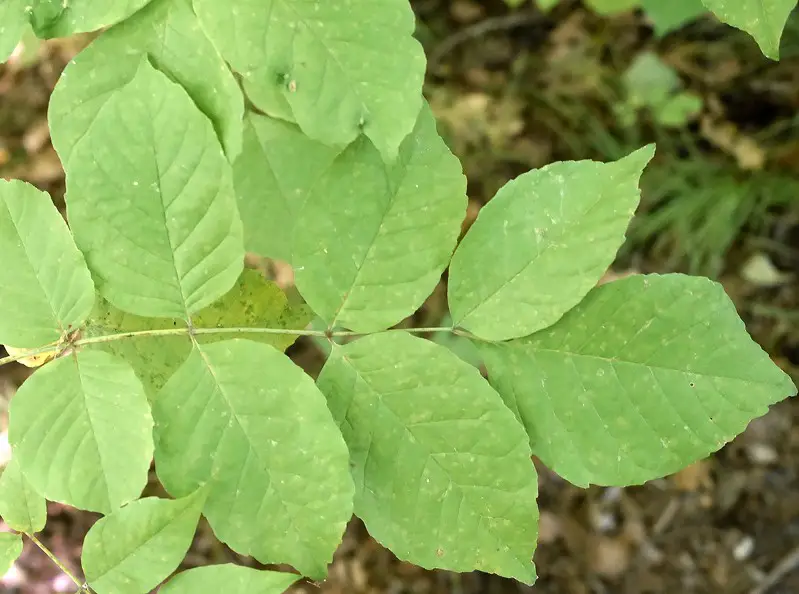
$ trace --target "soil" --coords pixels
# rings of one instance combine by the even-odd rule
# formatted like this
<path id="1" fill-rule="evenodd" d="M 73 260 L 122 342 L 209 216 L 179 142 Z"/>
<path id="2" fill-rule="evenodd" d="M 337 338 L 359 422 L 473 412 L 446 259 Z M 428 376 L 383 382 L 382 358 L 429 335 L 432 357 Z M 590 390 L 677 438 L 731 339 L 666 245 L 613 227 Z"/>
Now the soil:
<path id="1" fill-rule="evenodd" d="M 794 115 L 799 107 L 799 19 L 791 20 L 780 63 L 768 62 L 746 36 L 708 19 L 658 40 L 641 14 L 631 13 L 612 18 L 598 18 L 574 2 L 565 2 L 546 16 L 529 7 L 510 12 L 499 0 L 418 0 L 413 3 L 420 20 L 419 35 L 431 59 L 426 94 L 440 122 L 441 131 L 461 159 L 469 179 L 470 221 L 501 185 L 522 172 L 555 160 L 620 157 L 627 147 L 658 139 L 661 175 L 645 183 L 644 203 L 632 229 L 644 228 L 669 206 L 708 196 L 669 195 L 664 203 L 648 198 L 687 161 L 701 166 L 703 188 L 730 182 L 733 187 L 799 184 L 799 129 Z M 296 592 L 459 594 L 530 592 L 553 594 L 613 593 L 784 594 L 799 592 L 799 405 L 792 399 L 776 406 L 719 453 L 675 475 L 633 488 L 574 488 L 540 465 L 540 542 L 535 557 L 539 578 L 533 587 L 477 572 L 463 575 L 423 570 L 401 562 L 372 539 L 356 518 L 351 523 L 324 584 L 298 583 Z M 682 270 L 718 277 L 735 301 L 752 335 L 781 366 L 799 378 L 799 200 L 791 193 L 783 201 L 774 190 L 750 208 L 711 202 L 698 218 L 685 209 L 649 234 L 633 234 L 614 267 L 617 272 Z M 46 118 L 48 96 L 62 68 L 86 39 L 48 43 L 0 68 L 0 176 L 23 178 L 52 193 L 56 204 L 63 207 L 64 173 L 49 141 Z M 624 68 L 642 51 L 655 51 L 677 71 L 685 87 L 703 97 L 703 115 L 679 130 L 665 130 L 642 114 L 632 128 L 620 126 L 613 112 Z M 0 590 L 25 594 L 75 591 L 74 585 L 38 550 L 28 542 L 20 562 L 2 580 Z M 97 516 L 52 503 L 43 541 L 78 574 L 81 540 Z M 251 564 L 217 543 L 201 528 L 184 566 L 188 567 L 230 560 Z M 3 426 L 6 404 L 29 371 L 18 365 L 0 369 Z M 311 375 L 318 371 L 322 358 L 312 341 L 302 339 L 288 351 Z M 409 323 L 429 325 L 445 313 L 443 284 Z M 719 218 L 724 241 L 705 222 Z M 286 286 L 292 274 L 274 265 Z"/>

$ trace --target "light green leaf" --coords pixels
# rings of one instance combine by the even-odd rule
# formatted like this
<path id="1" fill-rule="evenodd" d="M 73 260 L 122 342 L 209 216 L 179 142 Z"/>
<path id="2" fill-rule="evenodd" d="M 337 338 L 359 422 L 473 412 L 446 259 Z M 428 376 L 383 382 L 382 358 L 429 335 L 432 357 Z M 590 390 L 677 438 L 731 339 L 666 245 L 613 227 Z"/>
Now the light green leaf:
<path id="1" fill-rule="evenodd" d="M 555 326 L 530 337 L 502 344 L 481 345 L 492 383 L 527 429 L 534 453 L 561 476 L 578 486 L 638 484 L 676 471 L 712 453 L 739 434 L 753 418 L 763 415 L 770 405 L 796 393 L 793 383 L 747 335 L 744 325 L 721 286 L 705 278 L 672 274 L 628 277 L 596 288 Z"/>
<path id="2" fill-rule="evenodd" d="M 718 19 L 732 26 L 747 32 L 755 39 L 764 55 L 774 60 L 779 60 L 780 42 L 785 25 L 790 14 L 797 5 L 796 0 L 702 0 L 706 8 L 713 12 Z"/>
<path id="3" fill-rule="evenodd" d="M 234 179 L 240 214 L 244 225 L 245 248 L 250 252 L 290 262 L 295 221 L 303 206 L 309 190 L 316 184 L 341 151 L 310 139 L 294 124 L 248 112 L 244 122 L 244 143 L 242 153 L 233 165 Z"/>
<path id="4" fill-rule="evenodd" d="M 557 5 L 560 0 L 536 0 L 536 3 L 542 12 L 546 13 L 550 11 Z"/>
<path id="5" fill-rule="evenodd" d="M 100 2 L 93 0 L 27 0 L 28 4 L 33 3 L 31 21 L 38 36 L 44 38 L 66 37 L 74 34 L 90 32 L 113 25 L 131 16 L 138 10 L 147 4 L 151 0 L 104 0 Z"/>
<path id="6" fill-rule="evenodd" d="M 23 547 L 21 535 L 4 532 L 0 534 L 0 575 L 3 575 L 9 571 L 14 563 L 22 553 Z"/>
<path id="7" fill-rule="evenodd" d="M 65 70 L 66 80 L 60 81 L 49 112 L 55 145 L 65 163 L 69 161 L 74 148 L 114 94 L 119 92 L 136 76 L 143 58 L 148 55 L 158 68 L 183 87 L 198 108 L 211 120 L 229 159 L 233 159 L 241 150 L 242 136 L 243 96 L 235 79 L 222 58 L 203 32 L 188 0 L 154 0 L 136 15 L 105 32 L 74 58 Z"/>
<path id="8" fill-rule="evenodd" d="M 370 534 L 400 558 L 426 568 L 440 568 L 461 572 L 478 570 L 511 577 L 529 584 L 536 578 L 532 559 L 537 537 L 536 477 L 525 432 L 477 370 L 444 348 L 400 331 L 367 336 L 343 347 L 336 347 L 317 381 L 349 447 L 356 489 L 355 513 L 364 520 Z"/>
<path id="9" fill-rule="evenodd" d="M 234 68 L 242 74 L 248 96 L 262 110 L 275 117 L 286 117 L 289 110 L 306 135 L 329 145 L 349 144 L 363 132 L 378 148 L 385 159 L 393 160 L 403 139 L 412 130 L 422 103 L 421 93 L 425 67 L 424 52 L 414 37 L 415 19 L 407 0 L 342 0 L 330 3 L 310 3 L 303 0 L 238 0 L 235 10 L 217 0 L 194 0 L 194 6 L 205 30 Z"/>
<path id="10" fill-rule="evenodd" d="M 681 88 L 682 84 L 678 74 L 655 53 L 650 51 L 644 51 L 637 54 L 623 76 L 623 81 L 626 88 L 627 102 L 636 107 L 657 107 L 666 102 L 673 93 Z"/>
<path id="11" fill-rule="evenodd" d="M 0 477 L 0 515 L 8 526 L 19 532 L 34 533 L 41 531 L 45 526 L 47 517 L 46 500 L 35 491 L 23 474 L 15 456 L 13 456 Z"/>
<path id="12" fill-rule="evenodd" d="M 36 491 L 50 500 L 65 503 L 81 509 L 106 513 L 139 496 L 147 481 L 149 466 L 153 456 L 152 419 L 148 403 L 140 382 L 126 362 L 101 351 L 83 351 L 55 360 L 38 370 L 24 382 L 10 403 L 9 439 L 21 469 Z"/>
<path id="13" fill-rule="evenodd" d="M 89 271 L 81 254 L 76 247 L 65 222 L 53 204 L 49 195 L 24 182 L 0 180 L 0 252 L 2 259 L 0 274 L 0 343 L 18 348 L 35 348 L 57 341 L 70 330 L 78 327 L 90 312 L 95 298 L 95 291 Z"/>
<path id="14" fill-rule="evenodd" d="M 598 14 L 608 16 L 632 10 L 640 5 L 640 0 L 585 0 L 587 5 Z"/>
<path id="15" fill-rule="evenodd" d="M 647 16 L 652 23 L 657 36 L 663 36 L 670 32 L 678 29 L 706 14 L 707 10 L 700 0 L 670 0 L 666 3 L 662 0 L 641 0 L 641 4 Z"/>
<path id="16" fill-rule="evenodd" d="M 280 352 L 269 346 L 241 339 L 195 347 L 185 364 L 175 373 L 153 403 L 156 422 L 156 467 L 159 478 L 170 493 L 181 496 L 207 481 L 211 490 L 203 512 L 218 538 L 243 555 L 251 555 L 263 563 L 289 563 L 305 575 L 322 579 L 352 512 L 353 485 L 349 475 L 347 449 L 321 395 L 311 379 Z"/>
<path id="17" fill-rule="evenodd" d="M 451 264 L 448 288 L 449 305 L 454 323 L 488 340 L 501 340 L 525 336 L 551 325 L 576 304 L 595 286 L 614 259 L 625 238 L 625 231 L 639 201 L 638 181 L 644 167 L 654 155 L 654 145 L 649 145 L 616 162 L 606 164 L 588 161 L 556 163 L 522 175 L 504 186 L 484 208 L 456 250 Z"/>
<path id="18" fill-rule="evenodd" d="M 21 38 L 28 23 L 28 16 L 26 8 L 31 0 L 2 0 L 0 3 L 0 63 L 6 61 L 12 54 L 16 48 Z"/>
<path id="19" fill-rule="evenodd" d="M 145 594 L 150 591 L 175 570 L 183 559 L 193 539 L 206 493 L 206 489 L 201 489 L 181 499 L 172 500 L 149 497 L 135 501 L 96 522 L 85 536 L 81 561 L 85 576 L 93 591 L 99 594 Z"/>
<path id="20" fill-rule="evenodd" d="M 112 304 L 125 311 L 142 316 L 187 318 L 229 291 L 242 271 L 244 258 L 242 229 L 236 206 L 231 169 L 209 120 L 198 110 L 187 93 L 144 59 L 130 82 L 101 96 L 99 104 L 83 104 L 95 114 L 78 140 L 74 135 L 76 111 L 64 112 L 74 88 L 85 83 L 62 76 L 51 102 L 53 140 L 67 171 L 67 212 L 76 240 L 86 257 L 101 293 Z"/>
<path id="21" fill-rule="evenodd" d="M 285 294 L 274 282 L 265 280 L 259 272 L 246 268 L 235 287 L 220 300 L 200 311 L 193 319 L 195 329 L 222 328 L 245 328 L 304 329 L 314 316 L 306 305 L 290 305 Z M 187 334 L 170 335 L 147 335 L 93 345 L 89 348 L 100 349 L 120 357 L 129 363 L 143 383 L 146 391 L 151 400 L 188 356 L 191 351 L 192 341 Z M 183 320 L 147 318 L 125 313 L 101 299 L 92 313 L 83 334 L 85 338 L 97 337 L 111 334 L 185 328 Z M 248 339 L 270 344 L 283 352 L 298 338 L 294 334 L 247 333 Z M 233 333 L 199 334 L 194 339 L 202 345 L 231 338 Z"/>
<path id="22" fill-rule="evenodd" d="M 313 187 L 296 223 L 293 253 L 297 287 L 315 312 L 329 323 L 365 332 L 385 329 L 397 323 L 418 309 L 435 287 L 448 263 L 459 234 L 467 203 L 465 193 L 466 183 L 460 164 L 438 135 L 432 112 L 425 106 L 413 132 L 404 142 L 397 163 L 387 166 L 367 139 L 361 139 L 346 149 Z"/>
<path id="23" fill-rule="evenodd" d="M 683 126 L 701 112 L 703 105 L 702 97 L 689 92 L 682 92 L 671 98 L 657 109 L 656 114 L 658 120 L 663 126 L 678 127 Z"/>
<path id="24" fill-rule="evenodd" d="M 159 590 L 159 594 L 219 594 L 223 592 L 227 594 L 281 594 L 300 578 L 298 575 L 271 571 L 261 571 L 247 567 L 230 564 L 223 564 L 194 568 L 179 574 L 168 582 Z"/>

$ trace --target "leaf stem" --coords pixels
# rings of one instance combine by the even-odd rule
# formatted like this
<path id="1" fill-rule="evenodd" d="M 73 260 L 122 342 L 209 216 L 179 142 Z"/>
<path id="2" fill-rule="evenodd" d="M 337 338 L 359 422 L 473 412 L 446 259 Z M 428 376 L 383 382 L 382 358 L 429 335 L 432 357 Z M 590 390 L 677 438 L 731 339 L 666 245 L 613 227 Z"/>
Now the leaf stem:
<path id="1" fill-rule="evenodd" d="M 25 536 L 33 542 L 67 577 L 73 581 L 78 588 L 78 592 L 90 593 L 91 591 L 86 583 L 78 579 L 47 547 L 32 534 L 25 532 Z"/>
<path id="2" fill-rule="evenodd" d="M 65 348 L 78 347 L 111 342 L 128 338 L 180 336 L 192 336 L 226 334 L 261 334 L 307 336 L 326 338 L 341 337 L 354 337 L 367 335 L 372 333 L 366 332 L 346 331 L 304 330 L 277 328 L 243 327 L 199 328 L 170 328 L 135 331 L 111 334 L 78 339 L 70 344 L 65 345 Z M 415 334 L 423 334 L 439 332 L 447 332 L 475 340 L 481 339 L 464 330 L 451 327 L 423 327 L 421 328 L 405 328 L 401 330 Z M 54 350 L 52 345 L 31 350 L 12 356 L 0 358 L 0 366 L 16 361 L 22 358 Z"/>

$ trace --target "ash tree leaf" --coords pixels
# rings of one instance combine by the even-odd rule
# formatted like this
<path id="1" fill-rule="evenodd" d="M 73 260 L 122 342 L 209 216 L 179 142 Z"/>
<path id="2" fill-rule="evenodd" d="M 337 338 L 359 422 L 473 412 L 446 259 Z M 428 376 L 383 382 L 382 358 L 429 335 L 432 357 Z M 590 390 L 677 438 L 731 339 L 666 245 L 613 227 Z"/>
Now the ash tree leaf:
<path id="1" fill-rule="evenodd" d="M 386 160 L 394 159 L 403 140 L 412 130 L 422 103 L 421 92 L 425 68 L 425 57 L 421 46 L 413 37 L 416 21 L 407 0 L 352 0 L 312 3 L 301 0 L 239 0 L 234 9 L 216 0 L 194 0 L 195 10 L 209 36 L 231 64 L 243 76 L 246 92 L 253 103 L 270 115 L 296 121 L 305 134 L 318 141 L 332 145 L 350 144 L 362 133 L 369 137 Z"/>
<path id="2" fill-rule="evenodd" d="M 30 17 L 35 33 L 41 38 L 67 37 L 75 34 L 92 32 L 115 24 L 131 16 L 138 10 L 146 5 L 151 0 L 105 0 L 99 3 L 94 0 L 27 0 L 28 5 L 33 4 Z"/>
<path id="3" fill-rule="evenodd" d="M 311 379 L 275 348 L 248 340 L 237 339 L 206 345 L 197 345 L 181 368 L 175 373 L 154 401 L 156 424 L 156 470 L 161 481 L 171 494 L 180 496 L 207 482 L 210 491 L 203 512 L 217 537 L 239 553 L 252 556 L 264 563 L 289 563 L 305 575 L 322 579 L 352 512 L 353 485 L 349 473 L 347 449 L 322 396 Z"/>
<path id="4" fill-rule="evenodd" d="M 94 115 L 79 138 L 74 137 L 75 112 L 64 112 L 71 103 L 70 96 L 82 82 L 63 75 L 52 98 L 51 113 L 60 114 L 50 119 L 54 143 L 67 171 L 67 205 L 69 218 L 77 243 L 85 255 L 101 294 L 119 309 L 142 316 L 187 318 L 229 291 L 243 270 L 244 255 L 241 223 L 236 207 L 231 168 L 210 122 L 197 108 L 185 90 L 143 58 L 131 82 L 102 96 L 103 106 L 91 105 Z"/>
<path id="5" fill-rule="evenodd" d="M 20 535 L 6 532 L 0 533 L 0 575 L 5 575 L 11 568 L 22 552 L 23 548 L 23 543 Z"/>
<path id="6" fill-rule="evenodd" d="M 591 161 L 559 162 L 524 174 L 505 185 L 482 210 L 452 257 L 448 286 L 448 299 L 453 322 L 486 340 L 503 340 L 525 336 L 549 326 L 582 300 L 600 279 L 614 259 L 625 238 L 625 231 L 639 201 L 638 181 L 643 170 L 654 154 L 654 145 L 649 145 L 615 162 L 605 164 Z"/>
<path id="7" fill-rule="evenodd" d="M 12 457 L 0 477 L 0 515 L 7 525 L 18 532 L 35 533 L 41 531 L 45 526 L 47 517 L 46 500 L 40 494 L 35 491 L 23 474 L 15 456 Z"/>
<path id="8" fill-rule="evenodd" d="M 65 163 L 69 161 L 73 149 L 105 107 L 107 102 L 136 76 L 143 58 L 148 55 L 161 71 L 180 84 L 196 105 L 211 121 L 229 159 L 233 159 L 241 151 L 244 105 L 242 93 L 232 73 L 225 62 L 203 32 L 188 0 L 154 0 L 132 17 L 104 32 L 72 60 L 65 70 L 66 79 L 60 80 L 50 112 L 55 145 Z"/>
<path id="9" fill-rule="evenodd" d="M 206 489 L 199 489 L 183 498 L 174 500 L 149 497 L 135 501 L 96 522 L 86 535 L 83 546 L 81 564 L 88 583 L 96 594 L 146 594 L 178 568 L 193 540 L 206 493 Z"/>
<path id="10" fill-rule="evenodd" d="M 666 2 L 659 0 L 641 0 L 641 4 L 655 31 L 658 36 L 663 36 L 682 27 L 706 14 L 707 10 L 701 0 L 673 0 Z"/>
<path id="11" fill-rule="evenodd" d="M 490 380 L 526 428 L 534 453 L 563 478 L 577 485 L 632 485 L 665 476 L 711 454 L 744 430 L 751 419 L 763 415 L 770 405 L 796 393 L 795 386 L 750 337 L 721 286 L 705 278 L 669 274 L 628 277 L 596 288 L 581 303 L 550 328 L 532 336 L 506 343 L 480 345 L 489 373 Z"/>
<path id="12" fill-rule="evenodd" d="M 310 323 L 313 314 L 306 305 L 290 305 L 287 297 L 275 282 L 264 280 L 264 276 L 255 270 L 245 269 L 236 285 L 221 299 L 200 311 L 193 319 L 193 328 L 246 328 L 303 329 Z M 145 335 L 83 347 L 106 351 L 127 361 L 141 379 L 150 401 L 187 358 L 192 349 L 192 339 L 186 334 L 165 335 Z M 186 323 L 179 319 L 162 319 L 141 317 L 121 311 L 104 300 L 100 300 L 88 320 L 82 336 L 89 338 L 121 333 L 186 328 Z M 298 337 L 294 334 L 248 334 L 248 339 L 269 344 L 284 352 Z M 198 334 L 193 338 L 201 345 L 231 338 L 232 334 Z"/>
<path id="13" fill-rule="evenodd" d="M 94 285 L 83 257 L 75 245 L 65 222 L 53 204 L 49 195 L 24 182 L 0 180 L 0 252 L 2 259 L 0 271 L 0 343 L 20 348 L 35 348 L 57 341 L 70 330 L 79 326 L 91 311 L 95 297 Z"/>
<path id="14" fill-rule="evenodd" d="M 194 568 L 180 573 L 160 588 L 159 594 L 217 594 L 221 592 L 228 594 L 282 594 L 301 577 L 297 575 L 272 571 L 262 571 L 232 564 L 220 564 Z"/>
<path id="15" fill-rule="evenodd" d="M 364 138 L 350 145 L 315 183 L 295 224 L 293 259 L 297 287 L 314 311 L 331 325 L 339 325 L 361 332 L 381 330 L 396 324 L 416 310 L 434 289 L 449 261 L 460 231 L 466 208 L 466 182 L 460 164 L 438 135 L 432 112 L 425 106 L 412 133 L 403 144 L 396 164 L 385 165 L 374 146 Z"/>
<path id="16" fill-rule="evenodd" d="M 702 0 L 706 8 L 715 14 L 718 19 L 749 34 L 754 38 L 764 55 L 774 60 L 779 60 L 780 42 L 784 28 L 791 13 L 797 6 L 796 0 Z"/>
<path id="17" fill-rule="evenodd" d="M 317 381 L 349 447 L 355 489 L 355 513 L 363 519 L 371 535 L 402 559 L 426 568 L 439 568 L 460 572 L 478 570 L 510 577 L 531 585 L 536 575 L 531 559 L 537 540 L 537 483 L 527 437 L 517 421 L 476 369 L 445 348 L 397 330 L 365 337 L 342 347 L 335 347 Z"/>
<path id="18" fill-rule="evenodd" d="M 142 385 L 126 362 L 101 351 L 83 351 L 55 360 L 38 370 L 23 383 L 10 404 L 9 439 L 21 469 L 36 491 L 49 499 L 85 510 L 107 513 L 138 497 L 147 483 L 149 466 L 153 456 L 152 417 Z"/>
<path id="19" fill-rule="evenodd" d="M 22 37 L 29 20 L 27 9 L 31 0 L 3 0 L 0 4 L 0 63 L 5 62 L 13 53 Z"/>
<path id="20" fill-rule="evenodd" d="M 332 164 L 341 149 L 329 147 L 308 137 L 295 124 L 249 112 L 245 117 L 243 149 L 233 167 L 234 180 L 239 209 L 244 227 L 245 248 L 249 251 L 265 256 L 291 262 L 292 239 L 295 222 L 302 209 L 309 191 Z"/>

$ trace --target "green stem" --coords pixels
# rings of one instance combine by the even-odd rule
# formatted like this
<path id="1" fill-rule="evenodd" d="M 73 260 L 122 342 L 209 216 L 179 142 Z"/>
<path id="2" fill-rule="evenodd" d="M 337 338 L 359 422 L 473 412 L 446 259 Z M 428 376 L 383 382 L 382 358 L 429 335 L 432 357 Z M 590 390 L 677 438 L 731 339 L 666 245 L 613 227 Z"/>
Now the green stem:
<path id="1" fill-rule="evenodd" d="M 64 345 L 64 348 L 84 346 L 112 342 L 123 339 L 145 337 L 190 336 L 225 334 L 260 334 L 310 336 L 323 338 L 344 337 L 354 337 L 372 334 L 367 332 L 310 330 L 302 330 L 278 328 L 226 327 L 224 328 L 179 328 L 157 329 L 126 332 L 93 337 L 80 339 L 70 344 Z M 412 334 L 422 334 L 440 332 L 447 332 L 477 340 L 480 339 L 463 330 L 450 327 L 423 327 L 402 329 Z M 13 362 L 26 357 L 54 350 L 54 346 L 50 346 L 30 350 L 13 356 L 0 358 L 0 366 Z"/>
<path id="2" fill-rule="evenodd" d="M 40 541 L 31 533 L 24 533 L 47 557 L 70 579 L 73 581 L 78 588 L 78 592 L 91 592 L 91 591 L 86 583 L 78 579 L 53 553 Z"/>

